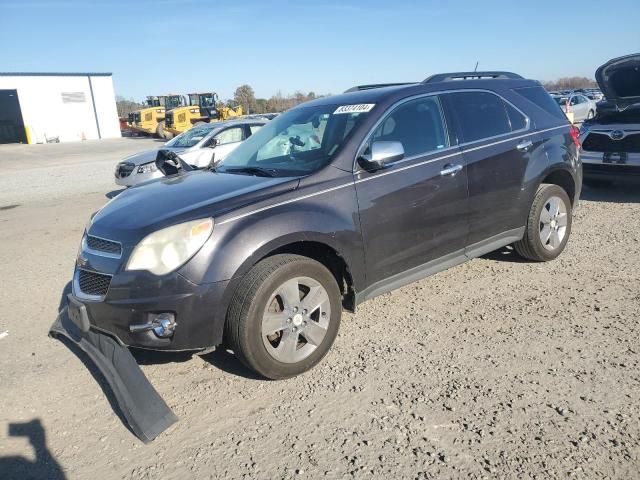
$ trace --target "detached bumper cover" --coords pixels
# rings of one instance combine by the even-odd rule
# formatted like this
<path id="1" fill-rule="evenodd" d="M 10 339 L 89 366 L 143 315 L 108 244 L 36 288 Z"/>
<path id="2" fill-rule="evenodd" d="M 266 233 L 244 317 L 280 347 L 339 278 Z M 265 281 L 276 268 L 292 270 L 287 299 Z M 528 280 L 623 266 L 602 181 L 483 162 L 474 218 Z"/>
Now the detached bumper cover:
<path id="1" fill-rule="evenodd" d="M 51 327 L 49 333 L 52 338 L 60 339 L 64 337 L 85 352 L 104 377 L 112 390 L 119 407 L 134 434 L 147 444 L 179 419 L 173 413 L 148 380 L 127 348 L 119 343 L 113 338 L 96 330 L 88 329 L 83 325 L 78 326 L 69 318 L 68 308 L 64 307 Z"/>

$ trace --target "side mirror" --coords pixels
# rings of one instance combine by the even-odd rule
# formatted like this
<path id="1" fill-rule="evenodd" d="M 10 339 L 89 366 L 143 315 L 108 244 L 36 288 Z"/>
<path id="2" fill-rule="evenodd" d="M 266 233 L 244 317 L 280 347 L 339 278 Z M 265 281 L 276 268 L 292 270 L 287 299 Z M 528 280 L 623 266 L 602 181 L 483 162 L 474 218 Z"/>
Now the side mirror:
<path id="1" fill-rule="evenodd" d="M 358 162 L 365 170 L 373 171 L 384 168 L 389 163 L 403 159 L 405 154 L 404 148 L 401 142 L 395 141 L 374 141 L 370 147 L 370 153 L 361 155 L 358 160 Z"/>
<path id="2" fill-rule="evenodd" d="M 159 150 L 155 162 L 156 166 L 160 172 L 167 176 L 179 175 L 186 171 L 186 172 L 194 170 L 194 167 L 188 164 L 174 152 L 167 150 Z"/>
<path id="3" fill-rule="evenodd" d="M 209 148 L 214 148 L 220 144 L 220 141 L 221 140 L 213 138 L 215 139 L 212 139 L 210 144 L 206 147 Z"/>

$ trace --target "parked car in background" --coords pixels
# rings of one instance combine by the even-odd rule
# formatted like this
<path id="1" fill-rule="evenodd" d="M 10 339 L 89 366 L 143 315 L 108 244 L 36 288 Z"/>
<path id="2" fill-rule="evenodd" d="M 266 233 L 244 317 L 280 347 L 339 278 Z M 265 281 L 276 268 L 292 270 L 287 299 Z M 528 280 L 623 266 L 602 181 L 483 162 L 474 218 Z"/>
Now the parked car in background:
<path id="1" fill-rule="evenodd" d="M 572 113 L 574 123 L 580 123 L 595 117 L 597 110 L 596 102 L 590 99 L 585 95 L 581 93 L 571 93 L 564 95 L 555 95 L 552 97 L 565 113 Z"/>
<path id="2" fill-rule="evenodd" d="M 165 144 L 161 149 L 169 150 L 178 154 L 185 162 L 198 168 L 204 168 L 211 164 L 220 162 L 244 140 L 261 128 L 268 121 L 263 118 L 244 119 L 200 124 L 177 136 Z M 145 151 L 131 156 L 117 164 L 115 172 L 115 183 L 121 186 L 131 186 L 164 176 L 156 167 L 155 161 L 159 149 Z"/>
<path id="3" fill-rule="evenodd" d="M 582 158 L 584 166 L 585 183 L 594 186 L 605 185 L 616 179 L 640 179 L 640 53 L 613 59 L 598 68 L 596 72 L 596 79 L 607 100 L 599 103 L 596 117 L 584 123 L 581 128 Z"/>

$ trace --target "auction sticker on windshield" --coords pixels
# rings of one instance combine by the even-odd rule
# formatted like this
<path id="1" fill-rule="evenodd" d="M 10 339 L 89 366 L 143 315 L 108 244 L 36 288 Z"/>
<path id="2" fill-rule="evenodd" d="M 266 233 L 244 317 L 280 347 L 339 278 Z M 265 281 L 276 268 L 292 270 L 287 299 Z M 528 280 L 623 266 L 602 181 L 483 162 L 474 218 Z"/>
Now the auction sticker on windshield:
<path id="1" fill-rule="evenodd" d="M 355 105 L 343 105 L 338 107 L 334 112 L 334 114 L 360 113 L 369 112 L 376 104 L 357 104 Z"/>

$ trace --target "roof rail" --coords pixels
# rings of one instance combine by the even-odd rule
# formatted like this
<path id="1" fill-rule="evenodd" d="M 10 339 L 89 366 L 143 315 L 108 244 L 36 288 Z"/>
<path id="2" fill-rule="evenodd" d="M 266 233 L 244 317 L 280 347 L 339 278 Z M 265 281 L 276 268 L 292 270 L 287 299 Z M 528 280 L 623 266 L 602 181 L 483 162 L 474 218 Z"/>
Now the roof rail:
<path id="1" fill-rule="evenodd" d="M 415 84 L 415 82 L 405 82 L 401 83 L 393 83 L 377 84 L 361 85 L 350 88 L 343 93 L 346 93 L 367 90 L 386 87 L 408 85 Z"/>
<path id="2" fill-rule="evenodd" d="M 430 76 L 421 83 L 432 83 L 448 81 L 463 80 L 495 79 L 523 79 L 523 77 L 515 73 L 503 71 L 477 71 L 473 72 L 456 72 L 437 74 Z"/>

